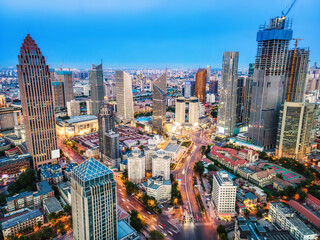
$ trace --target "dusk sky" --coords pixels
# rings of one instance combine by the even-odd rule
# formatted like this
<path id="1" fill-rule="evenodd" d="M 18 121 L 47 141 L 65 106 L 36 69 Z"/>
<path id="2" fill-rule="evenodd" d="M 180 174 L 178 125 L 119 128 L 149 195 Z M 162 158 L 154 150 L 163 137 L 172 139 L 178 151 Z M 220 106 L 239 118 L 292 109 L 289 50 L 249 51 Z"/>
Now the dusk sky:
<path id="1" fill-rule="evenodd" d="M 290 5 L 291 0 L 165 0 L 27 0 L 0 0 L 0 67 L 15 66 L 18 61 L 17 56 L 24 37 L 28 32 L 33 37 L 45 56 L 50 67 L 58 67 L 63 63 L 63 67 L 71 67 L 90 68 L 92 63 L 98 63 L 103 59 L 104 68 L 118 68 L 153 67 L 157 68 L 192 67 L 196 68 L 210 65 L 215 68 L 221 67 L 222 61 L 222 55 L 224 51 L 239 51 L 239 67 L 247 67 L 249 62 L 254 62 L 257 47 L 256 36 L 259 26 L 273 17 L 281 15 L 281 11 Z M 298 0 L 288 16 L 293 19 L 293 34 L 295 38 L 304 38 L 300 43 L 300 47 L 310 47 L 310 66 L 316 61 L 320 62 L 320 0 Z"/>

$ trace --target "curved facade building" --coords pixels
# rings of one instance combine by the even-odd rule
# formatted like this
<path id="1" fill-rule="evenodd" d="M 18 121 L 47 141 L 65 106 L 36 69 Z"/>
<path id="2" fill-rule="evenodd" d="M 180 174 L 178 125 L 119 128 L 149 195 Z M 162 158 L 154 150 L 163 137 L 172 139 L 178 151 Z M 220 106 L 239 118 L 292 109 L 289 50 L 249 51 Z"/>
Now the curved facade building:
<path id="1" fill-rule="evenodd" d="M 196 75 L 195 88 L 195 95 L 199 100 L 199 102 L 205 103 L 206 91 L 207 72 L 207 69 L 201 68 L 197 71 Z"/>

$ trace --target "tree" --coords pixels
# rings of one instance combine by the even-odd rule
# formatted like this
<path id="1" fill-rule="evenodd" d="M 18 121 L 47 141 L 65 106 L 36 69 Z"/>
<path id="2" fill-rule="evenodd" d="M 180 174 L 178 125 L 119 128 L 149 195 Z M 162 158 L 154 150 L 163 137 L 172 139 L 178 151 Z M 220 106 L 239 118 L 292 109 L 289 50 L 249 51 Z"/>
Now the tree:
<path id="1" fill-rule="evenodd" d="M 141 216 L 139 212 L 135 210 L 132 210 L 130 213 L 130 224 L 136 231 L 140 231 L 143 227 L 142 217 Z"/>
<path id="2" fill-rule="evenodd" d="M 48 216 L 49 221 L 53 221 L 57 219 L 57 216 L 55 212 L 51 212 Z"/>
<path id="3" fill-rule="evenodd" d="M 45 227 L 42 232 L 42 239 L 50 239 L 54 234 L 53 230 L 49 227 Z"/>
<path id="4" fill-rule="evenodd" d="M 6 195 L 2 193 L 0 195 L 0 205 L 3 206 L 6 204 Z"/>
<path id="5" fill-rule="evenodd" d="M 42 222 L 40 221 L 37 222 L 37 227 L 40 228 L 41 228 L 42 224 Z"/>
<path id="6" fill-rule="evenodd" d="M 128 171 L 126 170 L 125 169 L 122 175 L 122 180 L 127 180 L 128 178 Z"/>
<path id="7" fill-rule="evenodd" d="M 139 191 L 139 189 L 137 185 L 132 182 L 128 182 L 128 184 L 126 186 L 127 193 L 130 194 L 135 193 L 136 195 Z"/>
<path id="8" fill-rule="evenodd" d="M 68 205 L 65 205 L 63 209 L 66 215 L 72 214 L 71 213 L 72 209 L 70 205 L 66 204 Z"/>
<path id="9" fill-rule="evenodd" d="M 250 210 L 246 208 L 245 208 L 243 212 L 246 216 L 250 214 Z"/>
<path id="10" fill-rule="evenodd" d="M 194 169 L 201 177 L 204 171 L 204 165 L 202 161 L 197 161 L 199 162 L 196 162 Z"/>
<path id="11" fill-rule="evenodd" d="M 213 164 L 209 164 L 207 169 L 209 170 L 207 171 L 215 171 L 216 169 L 215 165 Z"/>
<path id="12" fill-rule="evenodd" d="M 165 237 L 161 232 L 156 230 L 152 230 L 151 232 L 150 230 L 150 234 L 151 240 L 164 240 L 165 238 Z"/>
<path id="13" fill-rule="evenodd" d="M 35 182 L 36 184 L 36 172 L 33 170 L 29 169 L 19 175 L 18 179 L 14 182 L 9 185 L 8 187 L 8 191 L 10 195 L 17 194 L 15 193 L 26 191 L 35 191 L 36 189 Z"/>
<path id="14" fill-rule="evenodd" d="M 170 181 L 173 182 L 174 182 L 174 176 L 171 172 L 170 177 Z"/>
<path id="15" fill-rule="evenodd" d="M 256 215 L 257 218 L 261 218 L 262 216 L 262 214 L 259 210 L 256 214 Z"/>
<path id="16" fill-rule="evenodd" d="M 217 231 L 219 235 L 226 232 L 225 227 L 222 225 L 220 225 L 217 227 Z"/>

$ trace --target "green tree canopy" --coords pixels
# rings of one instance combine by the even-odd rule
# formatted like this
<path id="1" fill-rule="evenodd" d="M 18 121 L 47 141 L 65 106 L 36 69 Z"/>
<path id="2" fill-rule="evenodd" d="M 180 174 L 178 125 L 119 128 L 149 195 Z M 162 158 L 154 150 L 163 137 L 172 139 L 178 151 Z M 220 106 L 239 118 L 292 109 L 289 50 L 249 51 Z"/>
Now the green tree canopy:
<path id="1" fill-rule="evenodd" d="M 165 237 L 161 232 L 156 230 L 152 230 L 151 232 L 150 230 L 150 234 L 151 240 L 164 240 L 165 238 Z"/>

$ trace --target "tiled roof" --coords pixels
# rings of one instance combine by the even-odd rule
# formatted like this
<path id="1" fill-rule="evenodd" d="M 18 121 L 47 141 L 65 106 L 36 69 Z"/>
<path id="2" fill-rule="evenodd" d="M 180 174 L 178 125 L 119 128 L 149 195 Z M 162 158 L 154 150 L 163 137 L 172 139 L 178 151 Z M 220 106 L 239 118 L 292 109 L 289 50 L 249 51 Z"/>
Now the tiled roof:
<path id="1" fill-rule="evenodd" d="M 87 181 L 112 173 L 112 171 L 104 165 L 98 161 L 92 158 L 90 158 L 76 167 L 72 170 L 74 174 L 78 177 L 83 181 Z"/>
<path id="2" fill-rule="evenodd" d="M 308 193 L 307 195 L 307 199 L 317 205 L 320 206 L 320 200 Z"/>
<path id="3" fill-rule="evenodd" d="M 320 227 L 320 218 L 315 215 L 299 203 L 298 202 L 294 200 L 290 200 L 288 203 L 288 205 L 289 205 L 305 217 L 311 222 L 317 226 L 318 227 Z"/>
<path id="4" fill-rule="evenodd" d="M 216 156 L 220 158 L 234 166 L 243 165 L 248 163 L 249 162 L 242 158 L 237 155 L 237 151 L 233 149 L 229 148 L 224 148 L 217 146 L 213 146 L 211 149 L 211 154 Z M 227 153 L 228 153 L 229 156 L 223 155 L 222 152 Z"/>

